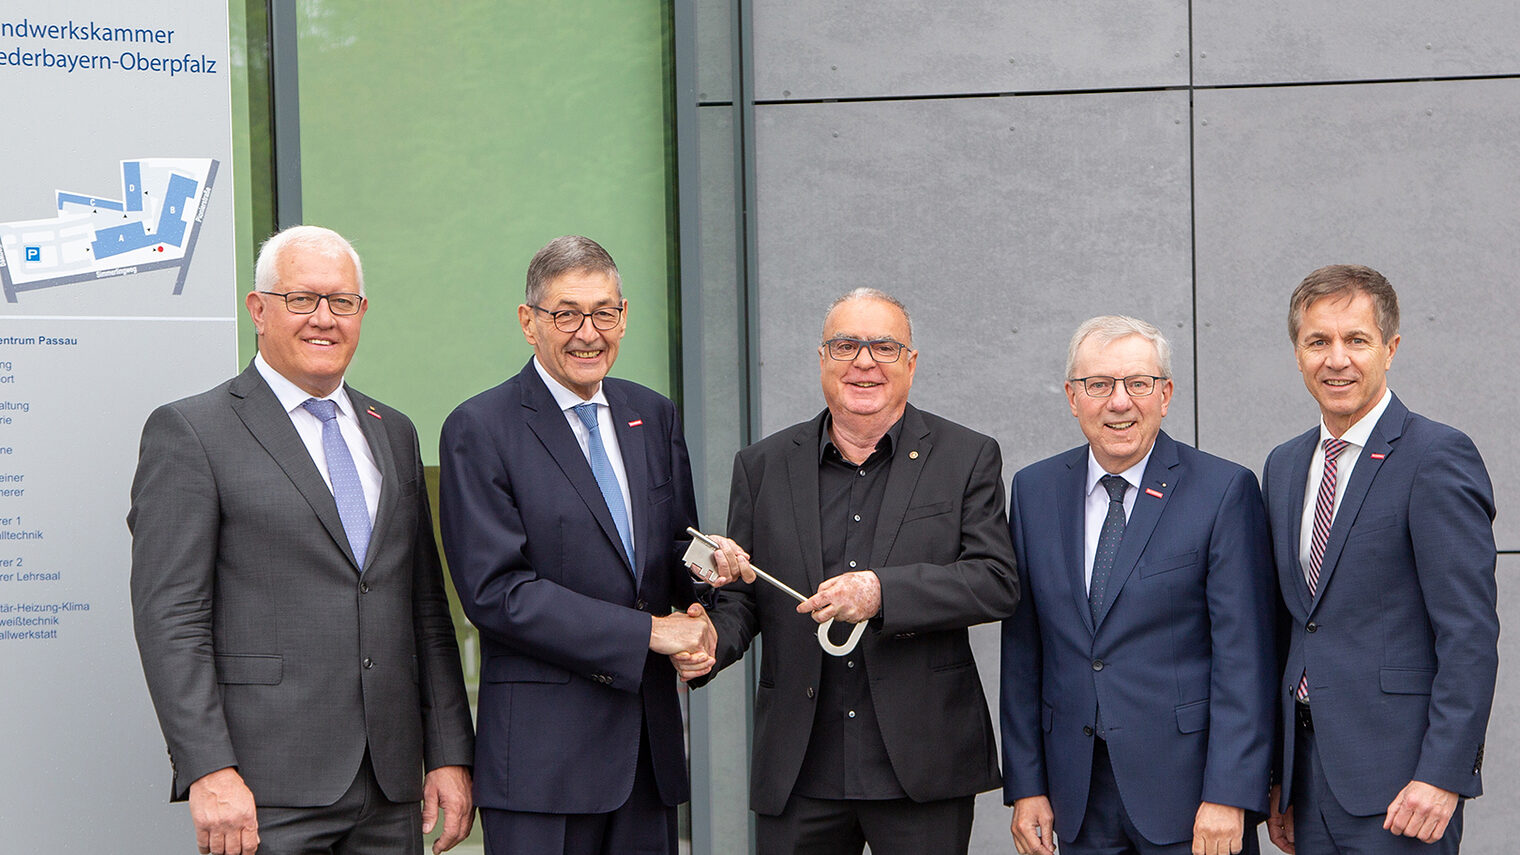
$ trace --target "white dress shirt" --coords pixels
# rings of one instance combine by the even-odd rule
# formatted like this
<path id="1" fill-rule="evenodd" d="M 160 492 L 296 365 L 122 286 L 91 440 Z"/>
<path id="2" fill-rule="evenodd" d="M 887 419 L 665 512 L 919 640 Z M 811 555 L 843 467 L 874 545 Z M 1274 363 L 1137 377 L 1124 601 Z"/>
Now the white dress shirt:
<path id="1" fill-rule="evenodd" d="M 254 357 L 254 365 L 286 411 L 329 490 L 332 486 L 322 441 L 322 421 L 303 407 L 304 402 L 314 397 L 280 374 L 259 354 Z M 341 381 L 338 388 L 324 399 L 335 401 L 340 432 L 353 458 L 360 480 L 366 506 L 372 527 L 376 516 L 382 480 L 378 465 L 358 423 L 358 415 Z"/>
<path id="2" fill-rule="evenodd" d="M 1356 462 L 1373 429 L 1391 401 L 1391 390 L 1385 390 L 1385 394 L 1376 406 L 1348 429 L 1338 438 L 1348 443 L 1336 459 L 1337 479 L 1331 518 L 1332 522 L 1340 506 Z M 1305 504 L 1301 518 L 1300 547 L 1299 555 L 1302 571 L 1307 579 L 1311 558 L 1313 529 L 1319 489 L 1324 470 L 1324 440 L 1333 436 L 1321 419 L 1320 438 L 1312 455 L 1306 483 Z"/>
<path id="3" fill-rule="evenodd" d="M 597 419 L 598 431 L 623 497 L 624 506 L 630 514 L 629 525 L 634 525 L 631 516 L 633 506 L 626 472 L 616 432 L 613 426 L 609 403 L 600 384 L 589 401 L 597 405 Z M 560 383 L 546 371 L 535 356 L 533 360 L 534 367 L 562 411 L 574 434 L 582 452 L 589 464 L 589 432 L 573 408 L 588 401 Z M 635 537 L 634 548 L 637 554 L 638 545 Z"/>
<path id="4" fill-rule="evenodd" d="M 1107 489 L 1100 484 L 1101 477 L 1110 474 L 1096 460 L 1089 446 L 1085 502 L 1084 525 L 1085 544 L 1084 555 L 1084 586 L 1090 590 L 1093 567 L 1098 544 L 1111 501 Z M 1145 468 L 1154 449 L 1154 444 L 1143 458 L 1133 466 L 1118 474 L 1130 485 L 1125 494 L 1123 502 L 1126 522 L 1134 507 Z"/>

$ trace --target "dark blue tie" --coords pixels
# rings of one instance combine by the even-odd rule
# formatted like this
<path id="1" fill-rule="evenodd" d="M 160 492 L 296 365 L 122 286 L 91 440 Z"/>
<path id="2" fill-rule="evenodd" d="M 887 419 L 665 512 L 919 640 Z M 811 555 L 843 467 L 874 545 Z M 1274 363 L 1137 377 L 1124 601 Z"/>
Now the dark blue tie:
<path id="1" fill-rule="evenodd" d="M 637 578 L 637 565 L 634 560 L 634 552 L 631 525 L 621 490 L 598 429 L 597 404 L 588 402 L 574 406 L 573 410 L 587 429 L 589 460 L 595 479 L 606 502 L 632 568 Z"/>
<path id="2" fill-rule="evenodd" d="M 1123 500 L 1129 483 L 1118 475 L 1105 475 L 1099 480 L 1110 496 L 1109 507 L 1102 527 L 1094 559 L 1088 599 L 1095 627 L 1102 611 L 1105 592 L 1122 537 L 1126 522 Z"/>
<path id="3" fill-rule="evenodd" d="M 333 494 L 343 526 L 357 564 L 363 568 L 372 527 L 357 468 L 337 422 L 336 404 L 333 400 L 309 399 L 301 405 L 322 422 L 322 443 Z"/>

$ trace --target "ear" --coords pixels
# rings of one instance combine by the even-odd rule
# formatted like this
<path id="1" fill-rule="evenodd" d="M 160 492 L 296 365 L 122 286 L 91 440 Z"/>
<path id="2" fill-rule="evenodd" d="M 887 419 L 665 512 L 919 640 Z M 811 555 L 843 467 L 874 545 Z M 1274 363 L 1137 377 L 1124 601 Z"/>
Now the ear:
<path id="1" fill-rule="evenodd" d="M 1174 390 L 1174 385 L 1172 379 L 1167 378 L 1156 392 L 1161 395 L 1160 416 L 1165 417 L 1167 413 L 1169 403 Z"/>
<path id="2" fill-rule="evenodd" d="M 1076 403 L 1078 391 L 1075 385 L 1068 380 L 1064 385 L 1070 408 L 1073 417 L 1081 418 Z"/>
<path id="3" fill-rule="evenodd" d="M 264 317 L 266 306 L 265 301 L 261 295 L 255 291 L 250 291 L 245 298 L 245 306 L 253 323 L 257 335 L 264 334 Z"/>
<path id="4" fill-rule="evenodd" d="M 537 344 L 535 335 L 532 327 L 533 315 L 534 309 L 526 304 L 519 304 L 517 311 L 520 326 L 526 341 L 532 346 L 536 347 Z"/>
<path id="5" fill-rule="evenodd" d="M 1396 334 L 1388 341 L 1388 355 L 1385 363 L 1384 370 L 1386 371 L 1391 367 L 1393 359 L 1401 339 L 1400 335 Z"/>

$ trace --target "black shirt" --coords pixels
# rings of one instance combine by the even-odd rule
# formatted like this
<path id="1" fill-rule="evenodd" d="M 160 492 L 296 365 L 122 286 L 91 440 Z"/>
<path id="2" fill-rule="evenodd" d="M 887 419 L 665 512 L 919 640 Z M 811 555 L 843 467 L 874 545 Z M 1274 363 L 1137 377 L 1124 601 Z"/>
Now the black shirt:
<path id="1" fill-rule="evenodd" d="M 837 799 L 888 799 L 906 797 L 895 775 L 882 738 L 869 687 L 863 644 L 842 658 L 817 650 L 823 661 L 815 718 L 807 749 L 794 792 L 805 797 Z M 900 442 L 901 418 L 891 427 L 864 463 L 857 466 L 846 460 L 830 438 L 831 418 L 825 418 L 819 440 L 819 492 L 823 566 L 826 577 L 867 569 L 893 454 Z M 844 641 L 854 626 L 836 620 L 830 636 L 837 643 Z"/>

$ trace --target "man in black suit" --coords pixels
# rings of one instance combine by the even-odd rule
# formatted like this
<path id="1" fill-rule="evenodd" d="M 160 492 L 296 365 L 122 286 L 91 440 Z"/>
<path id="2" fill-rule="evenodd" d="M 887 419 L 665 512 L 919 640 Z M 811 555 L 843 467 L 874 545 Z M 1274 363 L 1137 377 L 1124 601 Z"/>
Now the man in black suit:
<path id="1" fill-rule="evenodd" d="M 899 301 L 875 289 L 857 289 L 835 301 L 825 320 L 819 363 L 827 409 L 742 451 L 736 456 L 725 548 L 716 561 L 724 583 L 737 573 L 747 581 L 723 589 L 710 616 L 718 632 L 718 666 L 739 660 L 757 632 L 765 637 L 756 702 L 751 806 L 757 812 L 759 853 L 859 853 L 867 842 L 875 855 L 966 852 L 976 794 L 1001 784 L 990 720 L 966 627 L 1010 616 L 1019 597 L 1003 497 L 1001 453 L 996 441 L 907 404 L 916 362 L 909 316 Z M 825 656 L 808 615 L 815 621 L 869 622 L 852 654 Z M 811 597 L 799 605 L 771 585 L 757 584 L 735 545 L 749 549 L 757 565 Z"/>
<path id="2" fill-rule="evenodd" d="M 417 853 L 441 806 L 446 820 L 434 852 L 446 850 L 468 834 L 473 816 L 470 796 L 471 720 L 432 527 L 416 432 L 406 417 L 343 384 L 367 307 L 359 258 L 347 241 L 331 230 L 298 225 L 271 238 L 259 252 L 255 289 L 245 300 L 258 336 L 258 354 L 244 373 L 211 391 L 157 408 L 144 427 L 128 522 L 133 535 L 131 585 L 136 635 L 147 681 L 171 756 L 174 800 L 188 799 L 201 853 L 248 855 L 261 847 L 274 853 Z"/>
<path id="3" fill-rule="evenodd" d="M 517 319 L 535 355 L 515 377 L 460 404 L 442 429 L 440 511 L 445 548 L 464 610 L 480 631 L 483 656 L 475 782 L 487 852 L 540 855 L 676 854 L 676 805 L 689 798 L 683 726 L 670 654 L 693 653 L 682 664 L 701 672 L 711 665 L 711 632 L 680 559 L 695 520 L 695 501 L 687 452 L 673 402 L 644 386 L 607 376 L 618 354 L 628 311 L 617 268 L 607 251 L 588 237 L 566 236 L 553 240 L 533 257 Z"/>

